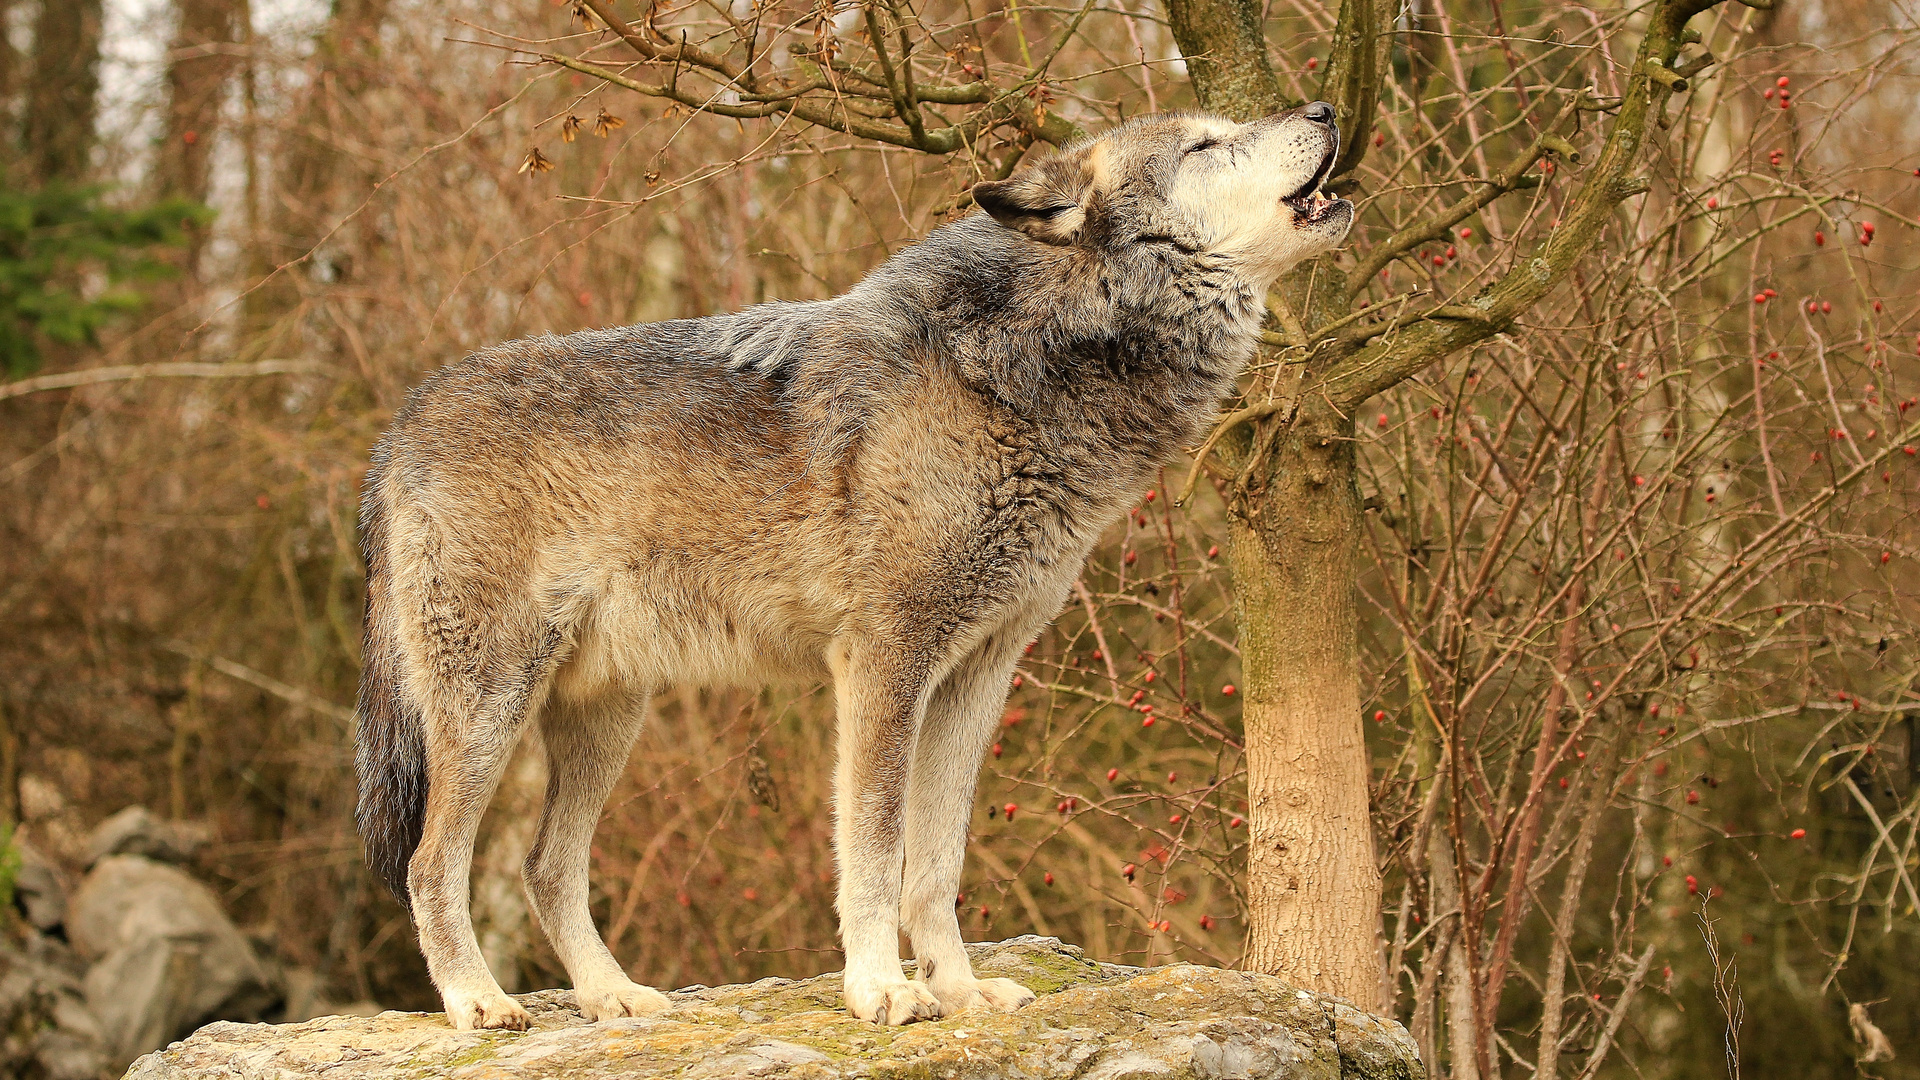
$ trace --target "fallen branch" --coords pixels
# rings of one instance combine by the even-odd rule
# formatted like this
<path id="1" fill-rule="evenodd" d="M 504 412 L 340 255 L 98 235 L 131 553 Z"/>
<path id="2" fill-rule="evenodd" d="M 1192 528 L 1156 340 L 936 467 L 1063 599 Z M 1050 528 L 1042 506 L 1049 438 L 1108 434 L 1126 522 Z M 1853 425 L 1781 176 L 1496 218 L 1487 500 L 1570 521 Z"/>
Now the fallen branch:
<path id="1" fill-rule="evenodd" d="M 118 381 L 134 381 L 152 378 L 236 378 L 317 372 L 323 368 L 315 361 L 275 359 L 248 363 L 209 363 L 187 362 L 109 366 L 41 376 L 0 384 L 0 401 L 36 393 Z"/>

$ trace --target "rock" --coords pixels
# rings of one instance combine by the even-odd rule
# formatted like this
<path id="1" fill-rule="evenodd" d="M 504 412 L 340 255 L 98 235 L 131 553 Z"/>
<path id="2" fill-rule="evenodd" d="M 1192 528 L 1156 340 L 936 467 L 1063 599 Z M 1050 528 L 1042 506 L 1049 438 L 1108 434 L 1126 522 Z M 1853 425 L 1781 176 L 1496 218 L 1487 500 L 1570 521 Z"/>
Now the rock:
<path id="1" fill-rule="evenodd" d="M 16 837 L 12 845 L 20 857 L 20 864 L 13 883 L 15 903 L 20 907 L 30 925 L 43 933 L 52 931 L 64 923 L 67 900 L 67 892 L 59 868 L 35 849 Z"/>
<path id="2" fill-rule="evenodd" d="M 65 926 L 76 951 L 91 964 L 84 979 L 86 1003 L 100 1022 L 109 1055 L 117 1065 L 169 1042 L 212 1019 L 257 1019 L 280 999 L 276 986 L 243 935 L 228 918 L 211 890 L 179 869 L 136 855 L 109 855 L 94 866 L 72 898 Z"/>
<path id="3" fill-rule="evenodd" d="M 195 853 L 211 840 L 211 832 L 203 823 L 162 820 L 143 807 L 131 806 L 116 813 L 99 824 L 88 837 L 86 862 L 89 867 L 109 855 L 137 855 L 162 862 L 180 864 L 190 861 Z"/>
<path id="4" fill-rule="evenodd" d="M 291 967 L 284 970 L 280 978 L 284 991 L 284 1001 L 273 1018 L 277 1023 L 290 1024 L 323 1017 L 344 1016 L 372 1017 L 384 1011 L 378 1004 L 365 1000 L 346 1002 L 336 1002 L 323 996 L 323 981 L 317 972 L 304 967 Z"/>
<path id="5" fill-rule="evenodd" d="M 24 952 L 0 946 L 0 1075 L 38 1080 L 94 1080 L 106 1071 L 108 1064 L 97 1023 L 83 1002 L 80 983 L 68 964 L 59 962 L 64 948 L 57 940 L 32 935 Z"/>
<path id="6" fill-rule="evenodd" d="M 768 979 L 744 986 L 684 989 L 668 995 L 673 1006 L 661 1016 L 586 1023 L 574 1009 L 571 991 L 549 991 L 519 996 L 535 1020 L 529 1032 L 455 1032 L 440 1014 L 387 1012 L 370 1019 L 336 1017 L 289 1025 L 211 1024 L 183 1042 L 137 1060 L 125 1080 L 290 1080 L 323 1072 L 331 1080 L 428 1077 L 596 1080 L 671 1076 L 692 1080 L 781 1077 L 810 1080 L 879 1076 L 1110 1080 L 1254 1080 L 1420 1080 L 1426 1076 L 1405 1028 L 1266 976 L 1184 964 L 1144 969 L 1089 962 L 1079 950 L 1050 938 L 1026 937 L 971 948 L 977 975 L 1013 977 L 1038 993 L 1038 1001 L 1012 1014 L 976 1012 L 892 1029 L 853 1019 L 841 1009 L 839 973 L 799 981 Z"/>

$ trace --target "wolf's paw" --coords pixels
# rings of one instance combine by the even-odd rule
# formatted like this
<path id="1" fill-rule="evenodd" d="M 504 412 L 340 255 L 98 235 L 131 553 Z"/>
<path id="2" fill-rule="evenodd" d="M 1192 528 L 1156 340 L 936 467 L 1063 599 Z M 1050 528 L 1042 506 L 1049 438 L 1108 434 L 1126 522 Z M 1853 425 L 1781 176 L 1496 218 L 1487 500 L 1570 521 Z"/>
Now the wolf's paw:
<path id="1" fill-rule="evenodd" d="M 655 1015 L 669 1008 L 669 999 L 658 990 L 629 982 L 578 987 L 574 991 L 579 1012 L 591 1022 L 623 1017 L 637 1017 Z"/>
<path id="2" fill-rule="evenodd" d="M 942 1005 L 925 983 L 899 979 L 892 981 L 850 981 L 844 993 L 848 1009 L 855 1017 L 885 1025 L 903 1025 L 917 1021 L 935 1019 L 945 1014 Z"/>
<path id="3" fill-rule="evenodd" d="M 946 1013 L 951 1015 L 970 1009 L 984 1009 L 1001 1012 L 1010 1012 L 1036 1001 L 1035 994 L 1010 979 L 1001 978 L 979 979 L 966 978 L 949 983 L 936 985 L 934 989 Z"/>
<path id="4" fill-rule="evenodd" d="M 446 1014 L 453 1027 L 462 1031 L 480 1029 L 528 1030 L 531 1020 L 529 1013 L 509 996 L 496 989 L 489 993 L 470 994 L 450 991 L 445 997 Z"/>

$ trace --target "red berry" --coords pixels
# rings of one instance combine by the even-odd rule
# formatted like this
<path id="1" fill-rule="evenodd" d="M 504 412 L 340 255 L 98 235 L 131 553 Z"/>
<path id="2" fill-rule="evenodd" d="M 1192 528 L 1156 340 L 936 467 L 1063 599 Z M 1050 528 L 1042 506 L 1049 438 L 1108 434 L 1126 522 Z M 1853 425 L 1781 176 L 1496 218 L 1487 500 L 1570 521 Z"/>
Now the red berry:
<path id="1" fill-rule="evenodd" d="M 1387 428 L 1390 424 L 1389 416 L 1385 413 L 1380 413 L 1376 422 L 1380 428 Z"/>
<path id="2" fill-rule="evenodd" d="M 1633 482 L 1636 487 L 1644 486 L 1646 482 L 1644 476 L 1638 475 L 1633 476 Z"/>
<path id="3" fill-rule="evenodd" d="M 1437 254 L 1432 257 L 1432 262 L 1435 267 L 1443 267 L 1445 264 L 1445 257 Z"/>
<path id="4" fill-rule="evenodd" d="M 1889 563 L 1892 557 L 1891 553 L 1883 551 L 1881 558 L 1882 565 Z"/>
<path id="5" fill-rule="evenodd" d="M 1236 692 L 1236 687 L 1232 684 L 1229 683 L 1224 685 L 1221 690 L 1221 693 L 1226 696 L 1233 696 Z"/>
<path id="6" fill-rule="evenodd" d="M 1814 234 L 1814 241 L 1817 246 L 1824 246 L 1825 242 L 1824 232 L 1820 230 L 1816 230 Z"/>
<path id="7" fill-rule="evenodd" d="M 1790 85 L 1789 77 L 1782 75 L 1776 81 L 1776 87 L 1785 88 Z"/>
<path id="8" fill-rule="evenodd" d="M 1244 821 L 1241 817 L 1235 816 L 1230 820 L 1229 825 L 1230 828 L 1239 828 L 1244 825 Z"/>
<path id="9" fill-rule="evenodd" d="M 1176 825 L 1180 823 L 1182 819 L 1182 815 L 1176 813 L 1169 816 L 1169 824 L 1172 824 Z"/>
<path id="10" fill-rule="evenodd" d="M 1135 875 L 1136 871 L 1135 863 L 1126 863 L 1121 869 L 1122 876 L 1131 881 Z"/>
<path id="11" fill-rule="evenodd" d="M 1768 88 L 1763 91 L 1763 98 L 1770 100 L 1774 97 L 1775 92 L 1773 88 Z"/>
<path id="12" fill-rule="evenodd" d="M 1708 199 L 1706 204 L 1708 209 L 1717 209 L 1719 205 L 1719 201 L 1716 196 L 1710 196 Z"/>
<path id="13" fill-rule="evenodd" d="M 1673 860 L 1671 856 L 1663 856 L 1663 865 L 1670 868 L 1673 864 Z"/>
<path id="14" fill-rule="evenodd" d="M 1830 314 L 1832 310 L 1832 306 L 1830 301 L 1822 301 L 1820 305 L 1822 314 Z"/>
<path id="15" fill-rule="evenodd" d="M 1374 137 L 1374 146 L 1380 147 L 1384 146 L 1385 141 L 1385 137 L 1384 133 L 1376 133 Z M 1920 170 L 1916 170 L 1916 175 L 1920 175 Z"/>
<path id="16" fill-rule="evenodd" d="M 1054 884 L 1054 876 L 1050 871 L 1043 874 L 1043 880 L 1044 884 L 1050 886 Z"/>
<path id="17" fill-rule="evenodd" d="M 1869 221 L 1863 221 L 1860 226 L 1863 233 L 1868 236 L 1872 236 L 1875 232 L 1875 226 L 1873 222 Z"/>
<path id="18" fill-rule="evenodd" d="M 1209 546 L 1207 557 L 1212 558 L 1218 557 L 1219 549 L 1217 545 Z"/>
<path id="19" fill-rule="evenodd" d="M 1143 719 L 1141 727 L 1145 728 L 1149 728 L 1153 726 L 1155 722 L 1155 717 L 1150 714 Z"/>
<path id="20" fill-rule="evenodd" d="M 992 745 L 991 750 L 992 755 L 996 758 L 1002 757 L 1003 751 L 1003 745 L 997 742 Z"/>
<path id="21" fill-rule="evenodd" d="M 1209 915 L 1203 915 L 1199 918 L 1199 924 L 1203 930 L 1209 931 L 1215 926 L 1215 920 Z"/>
<path id="22" fill-rule="evenodd" d="M 1144 496 L 1146 502 L 1151 503 L 1157 498 L 1157 491 L 1153 489 L 1149 489 Z"/>
<path id="23" fill-rule="evenodd" d="M 1797 840 L 1804 839 L 1808 832 L 1803 828 L 1795 828 L 1790 834 L 1790 838 Z"/>
<path id="24" fill-rule="evenodd" d="M 1563 790 L 1568 789 L 1569 785 L 1568 779 L 1563 777 L 1559 779 L 1559 787 Z"/>
<path id="25" fill-rule="evenodd" d="M 1004 804 L 1003 812 L 1007 820 L 1011 821 L 1014 817 L 1018 809 L 1017 804 L 1012 803 Z"/>
<path id="26" fill-rule="evenodd" d="M 1318 57 L 1312 57 L 1307 60 L 1306 66 L 1309 71 L 1317 69 L 1319 62 Z"/>
<path id="27" fill-rule="evenodd" d="M 1373 716 L 1374 722 L 1381 722 L 1385 720 L 1387 715 L 1384 710 L 1376 710 Z"/>
<path id="28" fill-rule="evenodd" d="M 1446 257 L 1449 259 L 1457 259 L 1458 257 L 1457 248 L 1450 244 L 1445 253 Z"/>
<path id="29" fill-rule="evenodd" d="M 1107 773 L 1107 780 L 1111 782 L 1116 780 L 1119 774 L 1119 770 L 1116 768 L 1110 768 Z"/>
<path id="30" fill-rule="evenodd" d="M 1756 293 L 1753 297 L 1753 303 L 1758 304 L 1765 304 L 1768 298 L 1762 293 Z"/>
<path id="31" fill-rule="evenodd" d="M 1685 878 L 1689 894 L 1696 894 L 1699 892 L 1697 879 L 1692 875 L 1687 875 Z"/>
<path id="32" fill-rule="evenodd" d="M 1689 790 L 1686 794 L 1686 802 L 1690 805 L 1696 805 L 1700 802 L 1700 797 L 1698 792 L 1694 790 Z"/>

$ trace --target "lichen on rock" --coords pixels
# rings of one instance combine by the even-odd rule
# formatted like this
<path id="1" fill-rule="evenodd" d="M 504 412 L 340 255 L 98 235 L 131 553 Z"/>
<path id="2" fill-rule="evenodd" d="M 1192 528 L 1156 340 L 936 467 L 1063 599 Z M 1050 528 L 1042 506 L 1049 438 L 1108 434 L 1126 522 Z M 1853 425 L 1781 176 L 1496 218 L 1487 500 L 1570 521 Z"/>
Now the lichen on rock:
<path id="1" fill-rule="evenodd" d="M 1185 964 L 1145 969 L 1098 963 L 1055 939 L 1030 936 L 970 947 L 977 975 L 1014 978 L 1040 995 L 1034 1003 L 1014 1013 L 973 1012 L 891 1029 L 851 1018 L 841 1006 L 839 973 L 803 980 L 767 979 L 740 986 L 686 988 L 669 994 L 673 1006 L 660 1016 L 587 1023 L 576 1013 L 568 990 L 521 995 L 534 1020 L 528 1032 L 455 1032 L 440 1014 L 388 1012 L 372 1018 L 332 1017 L 290 1025 L 217 1023 L 134 1063 L 126 1080 L 289 1080 L 323 1074 L 331 1080 L 366 1078 L 675 1078 L 685 1080 L 745 1078 L 930 1080 L 1010 1078 L 1097 1080 L 1347 1080 L 1423 1080 L 1425 1074 L 1405 1028 L 1267 976 Z"/>

